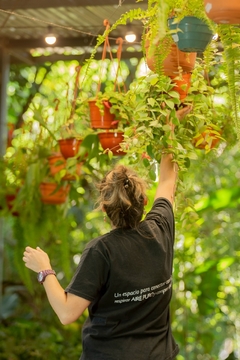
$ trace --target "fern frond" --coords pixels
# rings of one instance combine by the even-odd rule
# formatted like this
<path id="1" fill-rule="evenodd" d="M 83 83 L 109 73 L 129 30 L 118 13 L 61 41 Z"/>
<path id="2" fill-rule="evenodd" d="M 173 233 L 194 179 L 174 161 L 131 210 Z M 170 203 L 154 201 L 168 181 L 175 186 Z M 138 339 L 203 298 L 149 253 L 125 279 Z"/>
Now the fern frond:
<path id="1" fill-rule="evenodd" d="M 239 72 L 240 60 L 240 30 L 238 27 L 230 25 L 219 25 L 219 32 L 220 36 L 224 49 L 223 55 L 225 62 L 225 66 L 230 95 L 231 103 L 233 114 L 233 119 L 235 124 L 238 140 L 240 140 L 240 113 L 239 92 L 239 88 L 240 76 Z"/>

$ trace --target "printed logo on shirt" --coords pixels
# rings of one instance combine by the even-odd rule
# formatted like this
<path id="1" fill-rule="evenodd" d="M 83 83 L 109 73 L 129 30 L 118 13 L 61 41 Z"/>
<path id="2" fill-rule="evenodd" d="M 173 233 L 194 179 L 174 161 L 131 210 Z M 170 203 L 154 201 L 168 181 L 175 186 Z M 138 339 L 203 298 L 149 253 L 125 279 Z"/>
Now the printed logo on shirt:
<path id="1" fill-rule="evenodd" d="M 154 297 L 158 295 L 164 295 L 172 286 L 172 278 L 171 276 L 168 280 L 162 283 L 154 285 L 153 286 L 126 292 L 120 293 L 114 293 L 114 303 L 138 302 Z"/>

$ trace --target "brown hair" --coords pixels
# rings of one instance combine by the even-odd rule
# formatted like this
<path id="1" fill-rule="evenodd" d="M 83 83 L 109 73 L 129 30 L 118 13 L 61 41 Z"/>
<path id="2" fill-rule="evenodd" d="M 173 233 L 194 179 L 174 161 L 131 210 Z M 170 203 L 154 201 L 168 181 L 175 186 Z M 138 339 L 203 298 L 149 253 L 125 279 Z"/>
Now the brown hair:
<path id="1" fill-rule="evenodd" d="M 132 170 L 122 165 L 117 165 L 114 169 L 107 174 L 98 186 L 100 192 L 99 201 L 101 207 L 105 210 L 107 215 L 111 221 L 113 226 L 120 228 L 137 228 L 142 218 L 144 209 L 144 205 L 146 197 L 145 193 L 147 186 L 144 180 L 143 180 Z"/>

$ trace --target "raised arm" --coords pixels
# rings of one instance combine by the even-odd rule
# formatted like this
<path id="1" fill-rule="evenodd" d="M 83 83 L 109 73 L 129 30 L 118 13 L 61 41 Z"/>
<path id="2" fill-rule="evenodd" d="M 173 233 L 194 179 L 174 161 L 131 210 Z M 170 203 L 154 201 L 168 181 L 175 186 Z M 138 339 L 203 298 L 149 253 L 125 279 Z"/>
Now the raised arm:
<path id="1" fill-rule="evenodd" d="M 173 204 L 175 195 L 176 183 L 178 171 L 178 167 L 177 165 L 173 160 L 173 155 L 168 153 L 164 154 L 163 152 L 161 159 L 160 168 L 160 172 L 159 181 L 156 193 L 155 198 L 156 199 L 160 197 L 163 197 L 167 199 Z M 188 106 L 177 111 L 177 116 L 179 120 L 180 120 L 191 111 L 192 107 Z M 174 125 L 171 122 L 171 118 L 169 124 L 171 125 L 172 133 L 172 137 L 173 135 L 174 129 Z"/>

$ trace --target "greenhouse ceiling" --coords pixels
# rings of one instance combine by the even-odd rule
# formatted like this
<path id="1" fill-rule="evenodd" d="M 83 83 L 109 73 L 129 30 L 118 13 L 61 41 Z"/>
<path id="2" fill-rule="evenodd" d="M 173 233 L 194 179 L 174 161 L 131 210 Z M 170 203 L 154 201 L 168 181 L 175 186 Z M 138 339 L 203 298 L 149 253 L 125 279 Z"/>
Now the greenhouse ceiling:
<path id="1" fill-rule="evenodd" d="M 31 65 L 48 61 L 53 62 L 59 60 L 69 60 L 76 59 L 81 62 L 88 58 L 96 42 L 97 35 L 103 33 L 105 29 L 103 22 L 106 18 L 111 25 L 124 13 L 131 9 L 140 7 L 144 9 L 147 7 L 147 0 L 137 3 L 136 0 L 43 0 L 39 1 L 35 0 L 0 0 L 0 36 L 1 46 L 8 50 L 11 59 L 11 63 L 23 63 Z M 142 55 L 140 43 L 141 39 L 142 25 L 140 22 L 132 24 L 137 35 L 136 41 L 130 46 L 124 40 L 123 47 L 122 58 L 141 57 Z M 117 37 L 125 38 L 126 26 L 123 26 L 111 33 L 110 42 L 114 49 Z M 57 40 L 55 44 L 51 46 L 47 45 L 44 40 L 45 36 L 49 30 L 49 25 L 56 36 Z M 100 58 L 101 50 L 95 57 Z"/>

